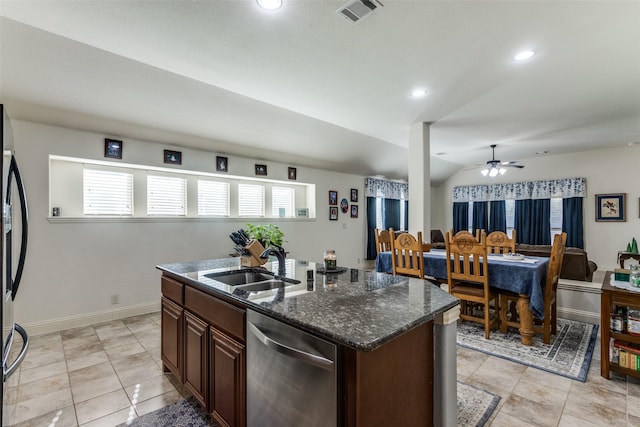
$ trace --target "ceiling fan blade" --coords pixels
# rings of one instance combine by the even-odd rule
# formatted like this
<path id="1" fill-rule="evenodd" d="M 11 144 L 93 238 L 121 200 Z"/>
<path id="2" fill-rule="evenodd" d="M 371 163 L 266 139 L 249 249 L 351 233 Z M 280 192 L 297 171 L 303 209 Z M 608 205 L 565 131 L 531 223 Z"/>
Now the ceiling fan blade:
<path id="1" fill-rule="evenodd" d="M 512 162 L 505 164 L 503 162 L 502 166 L 506 167 L 523 168 L 524 168 L 524 165 L 513 163 Z"/>

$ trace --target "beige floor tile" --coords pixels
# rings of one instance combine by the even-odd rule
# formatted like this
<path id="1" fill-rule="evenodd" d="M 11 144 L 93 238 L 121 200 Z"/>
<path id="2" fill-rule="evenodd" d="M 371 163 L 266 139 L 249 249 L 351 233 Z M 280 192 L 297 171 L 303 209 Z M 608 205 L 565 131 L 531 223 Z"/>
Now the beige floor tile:
<path id="1" fill-rule="evenodd" d="M 632 396 L 628 395 L 627 398 L 627 412 L 628 414 L 636 417 L 640 417 L 640 397 Z"/>
<path id="2" fill-rule="evenodd" d="M 519 419 L 502 412 L 499 412 L 493 419 L 489 425 L 492 427 L 533 427 L 535 426 Z"/>
<path id="3" fill-rule="evenodd" d="M 620 411 L 598 401 L 582 399 L 578 396 L 574 397 L 570 391 L 563 414 L 592 423 L 599 426 L 616 426 L 625 425 L 627 420 L 626 411 L 626 401 L 625 404 L 625 411 Z"/>
<path id="4" fill-rule="evenodd" d="M 120 389 L 94 398 L 80 403 L 76 404 L 76 411 L 78 422 L 81 425 L 94 420 L 130 407 L 130 402 L 124 390 Z"/>
<path id="5" fill-rule="evenodd" d="M 163 374 L 161 368 L 154 363 L 148 366 L 137 368 L 119 371 L 117 374 L 120 380 L 124 387 L 130 386 L 158 376 L 162 376 Z"/>
<path id="6" fill-rule="evenodd" d="M 556 426 L 558 423 L 562 413 L 562 402 L 558 402 L 554 404 L 546 402 L 537 402 L 515 394 L 511 394 L 500 409 L 500 414 L 506 414 L 532 425 L 541 427 Z"/>
<path id="7" fill-rule="evenodd" d="M 47 414 L 60 408 L 64 408 L 73 405 L 70 389 L 65 389 L 46 394 L 42 394 L 33 398 L 17 402 L 15 406 L 14 421 L 16 424 L 42 415 Z"/>
<path id="8" fill-rule="evenodd" d="M 554 387 L 552 382 L 547 382 L 543 375 L 538 379 L 523 375 L 513 389 L 512 394 L 531 400 L 538 403 L 542 403 L 554 408 L 554 413 L 561 414 L 570 387 L 570 383 L 565 390 L 560 390 Z"/>
<path id="9" fill-rule="evenodd" d="M 68 375 L 66 372 L 57 375 L 45 378 L 20 385 L 17 390 L 16 401 L 21 401 L 31 399 L 46 394 L 70 388 Z"/>
<path id="10" fill-rule="evenodd" d="M 105 350 L 108 356 L 112 359 L 118 358 L 130 355 L 134 355 L 140 353 L 147 353 L 143 346 L 136 340 L 136 341 L 117 347 L 106 349 Z"/>
<path id="11" fill-rule="evenodd" d="M 35 349 L 44 346 L 52 346 L 61 345 L 62 341 L 61 335 L 58 331 L 53 333 L 31 336 L 29 338 L 29 345 L 31 349 Z"/>
<path id="12" fill-rule="evenodd" d="M 88 336 L 95 335 L 95 331 L 93 326 L 87 326 L 81 327 L 65 330 L 60 332 L 61 337 L 64 345 L 64 342 L 75 338 L 84 337 Z"/>
<path id="13" fill-rule="evenodd" d="M 79 369 L 75 371 L 69 372 L 69 376 L 72 387 L 83 382 L 96 379 L 106 377 L 115 374 L 115 372 L 110 362 L 105 362 L 99 364 Z"/>
<path id="14" fill-rule="evenodd" d="M 137 316 L 125 319 L 123 319 L 123 322 L 132 333 L 135 333 L 157 329 L 157 324 L 151 319 L 145 315 Z"/>
<path id="15" fill-rule="evenodd" d="M 95 365 L 105 363 L 110 361 L 105 351 L 99 351 L 94 353 L 93 353 L 79 357 L 67 358 L 67 367 L 69 372 L 71 372 Z"/>
<path id="16" fill-rule="evenodd" d="M 126 388 L 125 391 L 129 397 L 132 403 L 136 404 L 140 402 L 148 400 L 174 390 L 176 389 L 168 378 L 164 375 L 161 376 L 157 376 L 140 382 Z"/>
<path id="17" fill-rule="evenodd" d="M 142 368 L 151 365 L 153 361 L 150 355 L 146 352 L 141 352 L 134 354 L 125 356 L 114 359 L 112 357 L 111 362 L 113 367 L 116 372 L 133 369 Z"/>
<path id="18" fill-rule="evenodd" d="M 457 352 L 457 374 L 466 377 L 472 374 L 488 359 L 489 355 L 462 347 L 458 347 Z"/>
<path id="19" fill-rule="evenodd" d="M 65 354 L 67 359 L 80 357 L 88 355 L 102 351 L 104 351 L 104 348 L 101 342 L 96 337 L 95 342 L 90 342 L 82 344 L 72 347 L 65 347 Z"/>
<path id="20" fill-rule="evenodd" d="M 626 399 L 626 392 L 621 393 L 610 388 L 603 387 L 600 383 L 590 382 L 585 383 L 577 382 L 573 382 L 568 396 L 567 403 L 571 402 L 584 404 L 587 402 L 603 404 L 618 411 L 626 413 L 627 406 Z"/>
<path id="21" fill-rule="evenodd" d="M 78 352 L 87 351 L 86 348 L 92 348 L 92 346 L 100 345 L 101 347 L 102 343 L 98 337 L 95 333 L 91 335 L 72 338 L 63 342 L 63 346 L 66 354 L 74 354 L 77 350 Z"/>
<path id="22" fill-rule="evenodd" d="M 50 364 L 40 366 L 29 369 L 21 369 L 19 377 L 20 384 L 24 384 L 46 378 L 58 375 L 67 372 L 66 363 L 63 361 Z"/>
<path id="23" fill-rule="evenodd" d="M 76 404 L 116 390 L 122 389 L 122 385 L 117 375 L 113 374 L 107 376 L 85 381 L 78 382 L 71 387 L 73 397 Z"/>
<path id="24" fill-rule="evenodd" d="M 640 426 L 640 417 L 637 417 L 632 415 L 628 415 L 628 419 L 627 426 L 630 427 L 636 427 Z"/>
<path id="25" fill-rule="evenodd" d="M 546 387 L 550 387 L 560 391 L 568 392 L 574 380 L 537 369 L 529 366 L 525 371 L 521 379 L 526 381 L 543 383 Z"/>
<path id="26" fill-rule="evenodd" d="M 82 425 L 82 427 L 111 427 L 119 425 L 128 421 L 137 418 L 137 414 L 134 408 L 130 407 L 116 412 L 89 422 Z"/>
<path id="27" fill-rule="evenodd" d="M 602 427 L 597 424 L 594 424 L 588 421 L 583 420 L 572 416 L 568 414 L 563 414 L 558 427 Z"/>
<path id="28" fill-rule="evenodd" d="M 502 396 L 509 395 L 521 376 L 527 368 L 526 366 L 495 357 L 489 356 L 486 361 L 482 363 L 474 373 L 468 377 L 467 381 L 471 384 Z"/>
<path id="29" fill-rule="evenodd" d="M 161 395 L 139 403 L 136 406 L 136 411 L 138 414 L 140 416 L 153 411 L 172 404 L 179 401 L 183 399 L 183 397 L 180 393 L 175 390 L 166 393 Z"/>
<path id="30" fill-rule="evenodd" d="M 74 406 L 68 406 L 64 408 L 57 409 L 43 415 L 12 425 L 12 427 L 40 427 L 44 426 L 57 427 L 73 427 L 78 426 Z"/>
<path id="31" fill-rule="evenodd" d="M 629 396 L 631 396 L 640 397 L 640 379 L 638 378 L 633 377 L 629 377 L 627 381 L 627 388 L 628 386 L 627 392 Z"/>
<path id="32" fill-rule="evenodd" d="M 116 337 L 129 335 L 131 334 L 130 330 L 120 321 L 110 323 L 101 325 L 102 326 L 94 326 L 95 331 L 99 338 L 103 341 L 107 339 Z"/>
<path id="33" fill-rule="evenodd" d="M 106 352 L 107 351 L 126 345 L 134 344 L 139 342 L 135 336 L 130 331 L 127 335 L 123 335 L 114 337 L 107 338 L 101 341 Z"/>
<path id="34" fill-rule="evenodd" d="M 38 367 L 47 364 L 58 362 L 63 362 L 65 358 L 64 352 L 62 350 L 62 346 L 52 349 L 47 346 L 46 346 L 35 349 L 29 348 L 25 357 L 21 365 L 21 369 L 29 369 Z"/>

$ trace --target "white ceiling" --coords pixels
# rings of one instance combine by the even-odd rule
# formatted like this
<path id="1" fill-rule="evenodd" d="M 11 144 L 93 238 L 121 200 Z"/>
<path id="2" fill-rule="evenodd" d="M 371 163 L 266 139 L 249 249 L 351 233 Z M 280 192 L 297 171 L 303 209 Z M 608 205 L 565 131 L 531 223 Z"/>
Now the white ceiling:
<path id="1" fill-rule="evenodd" d="M 184 146 L 207 147 L 223 152 L 367 175 L 407 178 L 409 126 L 417 122 L 431 122 L 431 179 L 440 182 L 461 168 L 481 163 L 491 158 L 490 144 L 498 144 L 495 156 L 504 160 L 525 159 L 545 150 L 553 154 L 640 143 L 640 1 L 418 1 L 388 0 L 365 19 L 353 24 L 335 12 L 345 1 L 285 0 L 282 9 L 269 13 L 258 8 L 254 0 L 212 1 L 0 1 L 0 94 L 13 117 Z M 519 64 L 510 58 L 522 49 L 535 49 L 537 56 Z M 413 100 L 408 94 L 417 86 L 428 88 L 429 96 Z"/>

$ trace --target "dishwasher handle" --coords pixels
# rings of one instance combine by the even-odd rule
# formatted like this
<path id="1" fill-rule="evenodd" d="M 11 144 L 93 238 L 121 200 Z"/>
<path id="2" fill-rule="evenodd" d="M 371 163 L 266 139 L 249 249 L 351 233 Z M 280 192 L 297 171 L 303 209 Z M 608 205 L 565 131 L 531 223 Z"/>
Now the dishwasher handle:
<path id="1" fill-rule="evenodd" d="M 284 355 L 301 361 L 307 364 L 315 366 L 331 372 L 334 370 L 334 363 L 332 360 L 294 348 L 290 347 L 275 340 L 269 337 L 255 325 L 250 322 L 247 322 L 247 326 L 249 330 L 262 344 Z"/>

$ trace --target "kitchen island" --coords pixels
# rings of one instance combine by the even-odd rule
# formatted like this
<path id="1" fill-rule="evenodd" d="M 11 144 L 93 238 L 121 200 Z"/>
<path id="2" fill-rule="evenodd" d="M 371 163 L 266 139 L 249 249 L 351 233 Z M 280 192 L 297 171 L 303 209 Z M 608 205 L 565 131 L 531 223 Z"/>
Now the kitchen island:
<path id="1" fill-rule="evenodd" d="M 194 395 L 221 425 L 242 426 L 247 424 L 246 386 L 247 382 L 246 349 L 247 338 L 246 311 L 251 310 L 336 345 L 338 350 L 336 360 L 337 394 L 335 398 L 337 426 L 393 425 L 456 425 L 455 325 L 459 301 L 430 282 L 381 273 L 350 269 L 338 274 L 320 274 L 315 263 L 292 259 L 285 261 L 287 286 L 270 289 L 258 289 L 224 282 L 228 274 L 247 271 L 268 273 L 277 278 L 277 262 L 270 262 L 261 267 L 243 268 L 238 258 L 229 258 L 159 265 L 162 274 L 162 360 L 165 371 L 171 371 Z M 313 271 L 313 280 L 307 280 L 309 270 Z"/>

